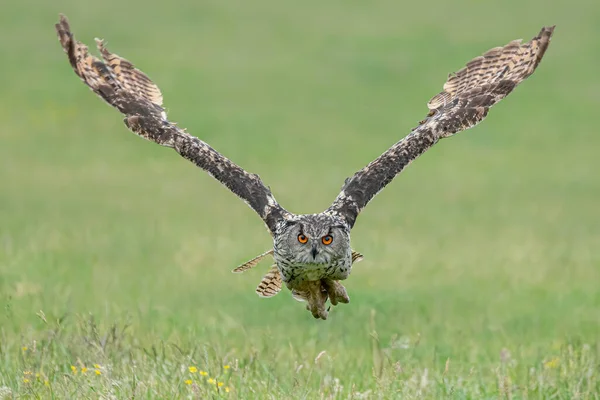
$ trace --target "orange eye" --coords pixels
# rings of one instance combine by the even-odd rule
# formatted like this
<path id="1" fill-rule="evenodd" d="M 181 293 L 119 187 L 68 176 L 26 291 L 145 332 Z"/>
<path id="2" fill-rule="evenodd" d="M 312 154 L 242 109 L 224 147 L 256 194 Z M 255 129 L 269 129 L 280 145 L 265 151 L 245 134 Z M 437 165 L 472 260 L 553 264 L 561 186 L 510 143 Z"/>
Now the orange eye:
<path id="1" fill-rule="evenodd" d="M 322 237 L 322 242 L 324 245 L 328 245 L 332 243 L 333 239 L 334 238 L 330 235 L 325 235 L 327 236 Z"/>
<path id="2" fill-rule="evenodd" d="M 308 242 L 308 238 L 303 234 L 299 234 L 298 237 L 298 241 L 303 244 L 307 243 Z"/>

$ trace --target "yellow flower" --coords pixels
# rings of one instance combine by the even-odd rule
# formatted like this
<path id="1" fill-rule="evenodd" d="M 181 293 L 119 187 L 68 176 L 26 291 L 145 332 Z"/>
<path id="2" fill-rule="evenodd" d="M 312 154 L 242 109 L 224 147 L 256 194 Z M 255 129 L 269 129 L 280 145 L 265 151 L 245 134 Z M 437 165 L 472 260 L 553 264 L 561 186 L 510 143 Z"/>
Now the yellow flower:
<path id="1" fill-rule="evenodd" d="M 202 376 L 206 376 L 209 374 L 205 371 L 201 371 L 198 373 Z"/>
<path id="2" fill-rule="evenodd" d="M 88 368 L 84 367 L 81 368 L 81 373 L 84 374 L 88 371 Z"/>
<path id="3" fill-rule="evenodd" d="M 73 373 L 73 374 L 77 374 L 77 367 L 72 365 L 71 367 L 70 367 Z"/>
<path id="4" fill-rule="evenodd" d="M 191 385 L 192 384 L 192 380 L 190 379 L 188 379 L 183 382 L 187 385 Z"/>
<path id="5" fill-rule="evenodd" d="M 196 367 L 195 366 L 191 366 L 188 368 L 190 373 L 196 373 L 198 371 Z"/>
<path id="6" fill-rule="evenodd" d="M 96 375 L 101 375 L 101 371 L 98 369 L 96 369 L 95 372 Z"/>
<path id="7" fill-rule="evenodd" d="M 33 373 L 30 371 L 24 371 L 23 374 L 26 375 L 30 375 Z"/>
<path id="8" fill-rule="evenodd" d="M 47 380 L 45 380 L 44 383 L 45 386 L 50 386 L 49 381 Z"/>
<path id="9" fill-rule="evenodd" d="M 99 369 L 102 367 L 98 364 L 93 364 L 93 367 L 97 369 Z"/>
<path id="10" fill-rule="evenodd" d="M 228 365 L 226 365 L 222 367 L 226 370 L 230 369 L 230 366 Z"/>
<path id="11" fill-rule="evenodd" d="M 26 346 L 24 346 L 21 348 L 23 352 L 26 352 L 28 349 L 28 347 Z"/>
<path id="12" fill-rule="evenodd" d="M 225 384 L 222 382 L 218 382 L 217 386 L 218 384 L 218 387 L 221 387 Z"/>
<path id="13" fill-rule="evenodd" d="M 228 393 L 230 392 L 230 388 L 229 387 L 225 387 L 225 392 Z"/>
<path id="14" fill-rule="evenodd" d="M 27 384 L 28 383 L 30 382 L 30 379 L 26 378 L 23 378 L 23 382 Z"/>
<path id="15" fill-rule="evenodd" d="M 212 378 L 209 378 L 208 383 L 211 384 L 215 384 L 216 382 L 216 380 Z"/>
<path id="16" fill-rule="evenodd" d="M 550 369 L 558 367 L 559 363 L 559 359 L 555 357 L 555 358 L 545 362 L 544 365 L 545 367 Z"/>

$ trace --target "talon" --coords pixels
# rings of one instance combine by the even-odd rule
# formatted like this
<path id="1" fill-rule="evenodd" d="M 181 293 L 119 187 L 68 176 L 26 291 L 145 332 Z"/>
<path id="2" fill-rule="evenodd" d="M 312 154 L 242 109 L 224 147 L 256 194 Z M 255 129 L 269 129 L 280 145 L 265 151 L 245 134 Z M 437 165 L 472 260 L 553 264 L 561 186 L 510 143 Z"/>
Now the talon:
<path id="1" fill-rule="evenodd" d="M 327 290 L 331 304 L 337 306 L 338 302 L 348 304 L 350 299 L 345 288 L 339 281 L 328 279 L 323 279 L 322 282 L 323 287 Z"/>
<path id="2" fill-rule="evenodd" d="M 338 300 L 336 296 L 334 295 L 330 295 L 329 298 L 332 306 L 333 304 L 334 306 L 338 304 Z"/>
<path id="3" fill-rule="evenodd" d="M 320 318 L 324 320 L 327 320 L 328 314 L 328 312 L 324 310 L 321 310 L 319 314 Z"/>

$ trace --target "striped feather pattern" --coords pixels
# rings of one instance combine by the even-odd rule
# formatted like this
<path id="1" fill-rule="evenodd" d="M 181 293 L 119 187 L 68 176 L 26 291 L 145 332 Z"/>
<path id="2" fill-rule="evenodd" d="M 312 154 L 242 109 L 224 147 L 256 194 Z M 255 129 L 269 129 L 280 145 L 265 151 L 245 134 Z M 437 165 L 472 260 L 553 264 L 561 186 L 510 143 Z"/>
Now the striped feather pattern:
<path id="1" fill-rule="evenodd" d="M 232 270 L 233 273 L 241 273 L 245 271 L 255 267 L 261 261 L 266 257 L 273 254 L 273 249 L 270 250 L 248 261 Z"/>
<path id="2" fill-rule="evenodd" d="M 157 85 L 148 78 L 148 76 L 138 69 L 129 61 L 115 54 L 109 52 L 102 39 L 96 39 L 97 47 L 105 62 L 113 73 L 124 89 L 137 96 L 145 99 L 157 105 L 161 106 L 163 102 L 162 94 Z"/>
<path id="3" fill-rule="evenodd" d="M 267 298 L 272 297 L 279 293 L 282 288 L 282 282 L 281 275 L 276 264 L 273 264 L 270 269 L 260 282 L 255 292 L 261 297 Z"/>
<path id="4" fill-rule="evenodd" d="M 532 74 L 544 55 L 554 27 L 544 27 L 538 35 L 528 42 L 523 44 L 521 39 L 511 41 L 505 46 L 491 49 L 467 63 L 465 67 L 450 75 L 443 87 L 443 91 L 432 98 L 428 103 L 428 109 L 433 110 L 444 106 L 460 95 L 474 88 L 499 82 L 505 80 L 513 82 L 515 86 Z"/>

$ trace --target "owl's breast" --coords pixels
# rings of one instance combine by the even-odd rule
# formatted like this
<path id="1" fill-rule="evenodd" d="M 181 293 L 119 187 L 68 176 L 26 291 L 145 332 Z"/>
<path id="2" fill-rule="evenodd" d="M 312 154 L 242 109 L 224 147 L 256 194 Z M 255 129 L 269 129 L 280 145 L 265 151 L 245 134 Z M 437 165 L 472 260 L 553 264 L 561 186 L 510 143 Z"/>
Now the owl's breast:
<path id="1" fill-rule="evenodd" d="M 331 270 L 330 266 L 323 264 L 309 264 L 303 266 L 302 273 L 306 280 L 313 281 L 319 280 L 327 276 Z"/>
<path id="2" fill-rule="evenodd" d="M 342 280 L 347 278 L 351 270 L 351 261 L 342 258 L 335 260 L 329 264 L 294 263 L 283 260 L 278 260 L 277 264 L 282 276 L 283 280 L 290 289 L 305 281 L 316 281 L 322 279 L 327 279 Z"/>

